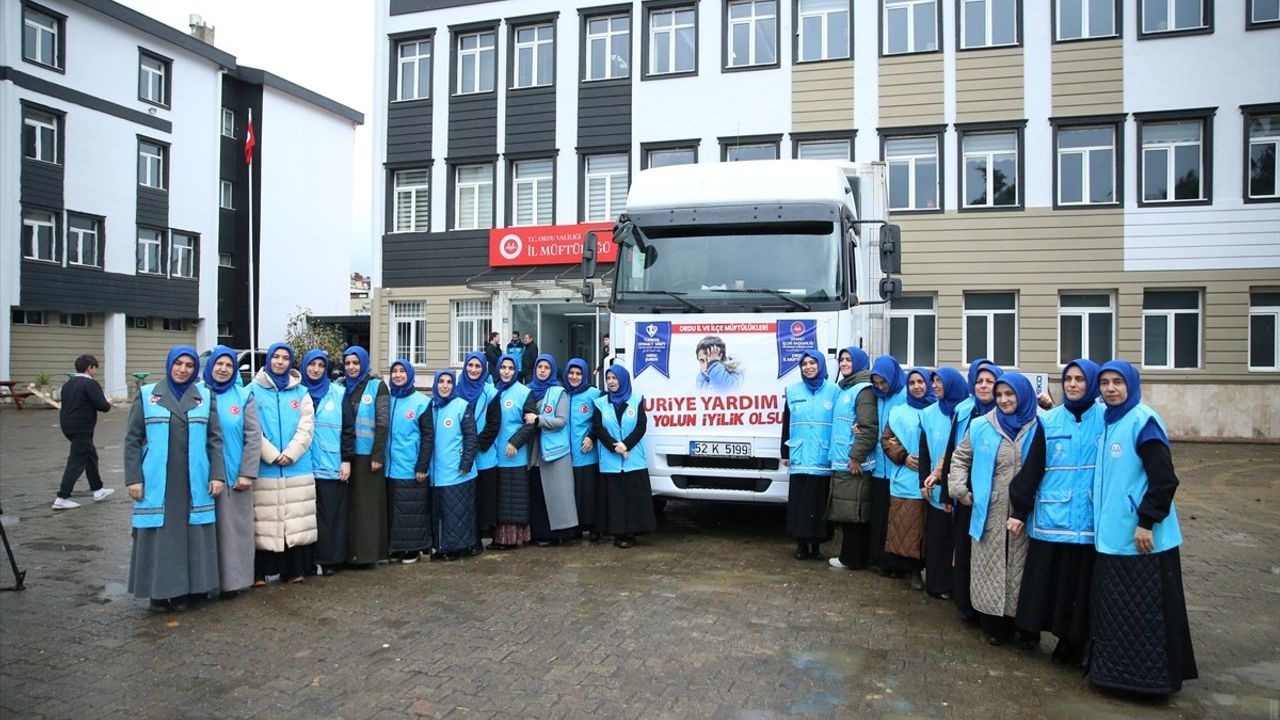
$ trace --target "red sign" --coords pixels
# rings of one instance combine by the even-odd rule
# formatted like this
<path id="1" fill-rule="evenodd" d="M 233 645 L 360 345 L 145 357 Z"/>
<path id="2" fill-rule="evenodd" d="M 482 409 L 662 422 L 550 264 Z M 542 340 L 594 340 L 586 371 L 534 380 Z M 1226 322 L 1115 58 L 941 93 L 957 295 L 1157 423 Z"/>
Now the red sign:
<path id="1" fill-rule="evenodd" d="M 597 257 L 600 262 L 615 262 L 617 255 L 617 247 L 612 241 L 612 223 L 586 223 L 574 225 L 567 225 L 495 228 L 490 230 L 489 260 L 491 267 L 530 265 L 573 265 L 581 262 L 582 242 L 587 230 L 597 230 Z"/>

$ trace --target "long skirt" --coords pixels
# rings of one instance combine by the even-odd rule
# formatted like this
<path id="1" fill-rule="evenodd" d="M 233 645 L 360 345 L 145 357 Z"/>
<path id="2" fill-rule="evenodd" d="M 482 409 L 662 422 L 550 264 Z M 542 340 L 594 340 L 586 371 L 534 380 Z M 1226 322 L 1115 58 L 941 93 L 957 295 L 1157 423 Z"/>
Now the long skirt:
<path id="1" fill-rule="evenodd" d="M 220 588 L 221 592 L 232 592 L 250 587 L 254 579 L 254 557 L 255 551 L 253 489 L 233 490 L 234 481 L 228 483 L 223 493 L 215 499 Z"/>
<path id="2" fill-rule="evenodd" d="M 577 532 L 576 526 L 559 529 L 552 529 L 542 482 L 542 468 L 535 466 L 529 472 L 531 512 L 530 513 L 531 539 L 535 541 L 562 541 L 574 538 Z"/>
<path id="3" fill-rule="evenodd" d="M 841 529 L 841 543 L 839 555 L 839 560 L 842 564 L 851 569 L 865 569 L 869 562 L 870 538 L 870 528 L 868 523 L 835 523 Z"/>
<path id="4" fill-rule="evenodd" d="M 602 533 L 617 536 L 631 536 L 652 532 L 657 528 L 648 469 L 618 473 L 600 473 L 603 504 L 603 513 L 597 515 L 597 522 L 603 519 Z"/>
<path id="5" fill-rule="evenodd" d="M 599 478 L 598 465 L 593 464 L 573 468 L 575 500 L 579 522 L 579 530 L 595 530 L 596 524 L 596 513 Z"/>
<path id="6" fill-rule="evenodd" d="M 382 471 L 373 472 L 370 468 L 370 456 L 359 455 L 352 461 L 349 487 L 348 562 L 363 565 L 373 564 L 386 558 L 388 553 L 388 526 L 385 476 Z"/>
<path id="7" fill-rule="evenodd" d="M 824 542 L 831 538 L 831 531 L 826 518 L 826 510 L 830 492 L 830 475 L 791 474 L 789 480 L 786 529 L 788 535 L 799 542 L 816 543 Z"/>
<path id="8" fill-rule="evenodd" d="M 529 523 L 529 492 L 528 471 L 526 467 L 503 467 L 498 467 L 497 504 L 497 523 L 504 524 L 524 525 Z"/>
<path id="9" fill-rule="evenodd" d="M 468 550 L 474 547 L 477 541 L 475 526 L 475 494 L 476 484 L 473 479 L 457 484 L 432 488 L 432 505 L 435 546 L 439 553 L 452 553 Z"/>
<path id="10" fill-rule="evenodd" d="M 937 508 L 930 504 L 927 510 L 925 547 L 926 591 L 932 595 L 939 596 L 953 593 L 953 569 L 952 565 L 954 549 L 953 520 L 952 514 Z"/>
<path id="11" fill-rule="evenodd" d="M 500 524 L 495 528 L 494 543 L 503 546 L 517 546 L 532 540 L 532 530 L 530 524 Z"/>
<path id="12" fill-rule="evenodd" d="M 928 503 L 922 499 L 911 499 L 891 497 L 888 521 L 886 533 L 885 558 L 889 568 L 909 572 L 916 572 L 921 568 L 924 554 L 925 531 Z"/>
<path id="13" fill-rule="evenodd" d="M 497 523 L 498 483 L 498 467 L 478 469 L 476 481 L 476 515 L 477 537 L 491 537 Z"/>
<path id="14" fill-rule="evenodd" d="M 283 551 L 279 552 L 258 549 L 255 553 L 255 575 L 259 578 L 275 575 L 279 575 L 282 581 L 314 574 L 314 544 L 288 547 Z"/>
<path id="15" fill-rule="evenodd" d="M 1183 681 L 1198 677 L 1186 611 L 1179 551 L 1175 548 L 1160 553 L 1125 556 L 1098 554 L 1095 560 L 1092 601 L 1092 644 L 1088 677 L 1091 683 L 1102 688 L 1153 695 L 1167 695 L 1179 691 Z"/>
<path id="16" fill-rule="evenodd" d="M 414 480 L 388 480 L 388 508 L 390 519 L 389 552 L 407 552 L 427 550 L 432 547 L 431 502 L 431 487 L 425 483 L 419 483 Z"/>
<path id="17" fill-rule="evenodd" d="M 1080 646 L 1089 639 L 1089 625 L 1091 585 L 1096 553 L 1093 545 L 1051 542 L 1034 539 L 1029 540 L 1027 560 L 1024 570 L 1016 617 L 1018 628 L 1028 631 L 1050 631 L 1061 640 Z"/>
<path id="18" fill-rule="evenodd" d="M 871 506 L 869 522 L 870 542 L 869 562 L 871 566 L 885 568 L 886 556 L 884 549 L 887 537 L 887 533 L 890 497 L 890 482 L 885 478 L 873 477 L 871 484 Z"/>
<path id="19" fill-rule="evenodd" d="M 973 508 L 956 502 L 954 509 L 953 528 L 954 552 L 952 594 L 954 603 L 962 616 L 971 617 L 974 611 L 972 605 L 970 590 L 971 567 L 971 547 L 969 531 Z"/>
<path id="20" fill-rule="evenodd" d="M 348 483 L 332 480 L 317 479 L 315 484 L 316 492 L 317 526 L 318 541 L 314 546 L 313 555 L 315 562 L 324 566 L 339 565 L 347 561 L 349 499 L 348 498 Z"/>
<path id="21" fill-rule="evenodd" d="M 135 597 L 161 600 L 206 593 L 219 589 L 219 579 L 216 527 L 214 523 L 191 525 L 187 522 L 190 510 L 190 491 L 186 477 L 166 482 L 164 506 L 167 523 L 157 528 L 133 528 L 133 544 L 128 589 Z"/>

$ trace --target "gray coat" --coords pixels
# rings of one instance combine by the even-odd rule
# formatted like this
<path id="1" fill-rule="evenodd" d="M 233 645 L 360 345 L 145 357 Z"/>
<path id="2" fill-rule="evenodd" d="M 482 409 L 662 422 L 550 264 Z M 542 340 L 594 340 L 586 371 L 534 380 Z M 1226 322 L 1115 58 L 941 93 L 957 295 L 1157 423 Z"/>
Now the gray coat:
<path id="1" fill-rule="evenodd" d="M 526 442 L 529 446 L 529 468 L 539 467 L 543 492 L 547 507 L 549 523 L 552 531 L 575 527 L 579 524 L 576 506 L 571 453 L 550 463 L 541 456 L 540 434 L 544 430 L 555 431 L 564 428 L 568 420 L 569 396 L 564 392 L 557 403 L 553 417 L 546 417 L 539 413 L 535 425 L 524 425 L 511 440 L 518 447 Z M 525 406 L 525 412 L 538 412 L 540 404 L 531 395 Z"/>

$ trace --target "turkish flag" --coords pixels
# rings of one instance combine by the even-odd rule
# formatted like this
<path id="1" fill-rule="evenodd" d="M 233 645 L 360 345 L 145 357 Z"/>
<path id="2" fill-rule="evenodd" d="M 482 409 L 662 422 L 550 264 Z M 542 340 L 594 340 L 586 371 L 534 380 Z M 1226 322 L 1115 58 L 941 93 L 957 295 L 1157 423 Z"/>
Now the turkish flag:
<path id="1" fill-rule="evenodd" d="M 256 145 L 256 138 L 252 118 L 252 112 L 250 109 L 249 114 L 245 145 L 244 151 L 246 164 L 251 165 L 253 157 L 253 150 Z"/>

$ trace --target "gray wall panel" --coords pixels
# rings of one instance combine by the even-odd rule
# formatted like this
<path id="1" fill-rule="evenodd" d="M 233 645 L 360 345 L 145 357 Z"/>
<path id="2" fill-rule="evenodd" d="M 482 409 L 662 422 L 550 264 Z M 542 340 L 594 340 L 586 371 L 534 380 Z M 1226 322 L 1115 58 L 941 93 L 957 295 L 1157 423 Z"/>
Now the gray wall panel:
<path id="1" fill-rule="evenodd" d="M 461 157 L 491 155 L 497 154 L 497 98 L 495 93 L 485 93 L 472 96 L 454 96 L 449 99 L 449 122 L 448 157 Z"/>
<path id="2" fill-rule="evenodd" d="M 427 100 L 389 104 L 387 135 L 387 162 L 391 164 L 412 163 L 426 163 L 432 159 L 432 123 L 433 101 Z"/>
<path id="3" fill-rule="evenodd" d="M 440 233 L 416 233 L 383 235 L 383 282 L 385 287 L 414 287 L 463 284 L 467 279 L 488 270 L 488 230 L 456 231 Z"/>
<path id="4" fill-rule="evenodd" d="M 556 148 L 555 127 L 556 119 L 555 86 L 509 91 L 506 97 L 506 127 L 505 150 L 508 154 L 539 152 L 553 152 Z"/>
<path id="5" fill-rule="evenodd" d="M 578 109 L 578 147 L 585 148 L 611 146 L 630 146 L 632 133 L 631 120 L 632 98 L 630 80 L 582 83 L 579 88 Z"/>
<path id="6" fill-rule="evenodd" d="M 167 192 L 156 190 L 140 185 L 137 188 L 137 213 L 136 220 L 137 224 L 150 226 L 167 230 L 169 223 L 168 219 L 169 215 L 168 208 L 169 200 Z"/>
<path id="7" fill-rule="evenodd" d="M 163 277 L 131 275 L 77 267 L 67 267 L 35 262 L 23 262 L 21 268 L 21 302 L 22 307 L 85 312 L 121 312 L 132 315 L 198 318 L 198 282 L 191 280 L 174 280 Z"/>
<path id="8" fill-rule="evenodd" d="M 64 206 L 64 166 L 60 164 L 52 164 L 23 157 L 21 169 L 21 203 L 26 206 L 36 206 L 53 210 L 61 210 Z"/>

